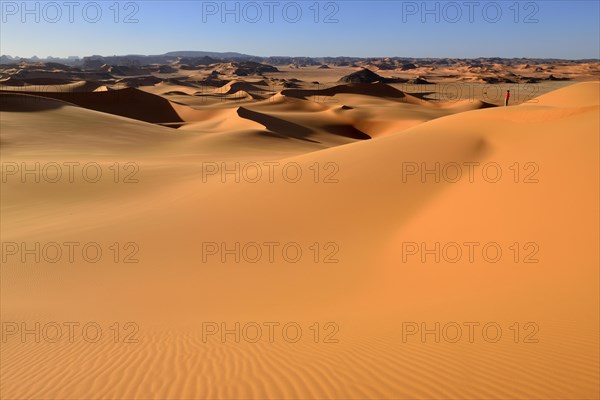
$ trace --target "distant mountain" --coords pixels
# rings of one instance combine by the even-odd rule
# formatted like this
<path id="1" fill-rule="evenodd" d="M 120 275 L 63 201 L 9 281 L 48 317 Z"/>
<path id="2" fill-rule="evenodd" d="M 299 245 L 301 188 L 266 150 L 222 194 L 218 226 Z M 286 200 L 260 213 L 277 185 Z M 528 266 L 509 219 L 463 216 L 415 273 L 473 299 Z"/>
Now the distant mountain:
<path id="1" fill-rule="evenodd" d="M 192 58 L 206 57 L 217 58 L 252 58 L 256 56 L 247 55 L 235 52 L 218 52 L 196 51 L 174 51 L 163 54 L 163 56 L 185 57 Z"/>
<path id="2" fill-rule="evenodd" d="M 18 62 L 19 58 L 13 58 L 12 56 L 2 55 L 0 57 L 0 64 L 6 64 Z"/>
<path id="3" fill-rule="evenodd" d="M 345 56 L 337 57 L 272 56 L 264 57 L 244 54 L 236 52 L 182 51 L 173 51 L 159 55 L 141 55 L 137 54 L 104 56 L 96 55 L 81 58 L 77 57 L 58 58 L 54 57 L 40 58 L 34 56 L 29 58 L 4 55 L 0 56 L 0 64 L 12 64 L 20 62 L 48 62 L 59 63 L 73 67 L 81 67 L 85 69 L 96 69 L 105 64 L 111 66 L 141 67 L 154 64 L 163 65 L 174 63 L 187 64 L 191 66 L 198 65 L 208 65 L 214 63 L 253 62 L 275 66 L 292 66 L 297 67 L 327 65 L 358 67 L 357 63 L 366 63 L 380 69 L 395 69 L 391 67 L 400 67 L 404 70 L 413 69 L 417 66 L 446 66 L 452 64 L 467 64 L 472 67 L 484 63 L 496 63 L 508 66 L 525 62 L 532 64 L 548 62 L 570 62 L 574 63 L 595 62 L 599 60 L 576 60 L 508 58 L 500 58 L 496 57 L 471 59 L 449 58 L 420 58 L 400 57 L 372 58 L 350 57 Z M 369 79 L 369 77 L 358 77 L 357 79 Z"/>
<path id="4" fill-rule="evenodd" d="M 46 58 L 41 58 L 34 56 L 29 58 L 19 57 L 13 57 L 9 55 L 0 55 L 0 64 L 10 64 L 17 63 L 22 61 L 27 62 L 51 62 L 58 63 L 71 66 L 81 65 L 82 61 L 79 57 L 71 56 L 67 58 L 59 58 L 50 56 Z"/>

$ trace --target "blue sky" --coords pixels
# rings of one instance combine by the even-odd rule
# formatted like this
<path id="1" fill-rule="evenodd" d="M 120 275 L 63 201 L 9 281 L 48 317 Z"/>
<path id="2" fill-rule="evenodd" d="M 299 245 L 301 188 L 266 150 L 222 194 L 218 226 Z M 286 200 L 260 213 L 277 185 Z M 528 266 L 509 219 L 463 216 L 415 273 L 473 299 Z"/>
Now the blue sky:
<path id="1" fill-rule="evenodd" d="M 600 1 L 468 1 L 316 1 L 312 0 L 280 1 L 265 0 L 228 2 L 216 1 L 76 1 L 66 0 L 29 2 L 1 0 L 0 53 L 26 57 L 86 55 L 158 54 L 178 50 L 230 51 L 262 56 L 280 55 L 301 56 L 354 56 L 367 57 L 390 56 L 423 57 L 530 57 L 575 59 L 600 57 Z"/>

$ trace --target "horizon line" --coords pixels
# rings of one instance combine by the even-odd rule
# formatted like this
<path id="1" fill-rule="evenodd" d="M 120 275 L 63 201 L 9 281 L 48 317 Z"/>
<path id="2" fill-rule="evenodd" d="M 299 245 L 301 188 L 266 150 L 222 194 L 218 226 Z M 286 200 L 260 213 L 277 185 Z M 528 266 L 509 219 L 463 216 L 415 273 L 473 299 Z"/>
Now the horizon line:
<path id="1" fill-rule="evenodd" d="M 50 58 L 57 59 L 62 59 L 77 58 L 81 59 L 93 57 L 100 57 L 104 58 L 113 57 L 152 57 L 165 56 L 171 53 L 198 52 L 201 53 L 212 53 L 224 55 L 228 53 L 233 53 L 237 55 L 228 57 L 235 57 L 276 58 L 307 58 L 311 59 L 326 58 L 342 58 L 365 59 L 399 58 L 400 59 L 450 59 L 465 60 L 488 59 L 517 60 L 515 59 L 534 60 L 551 60 L 574 61 L 586 61 L 591 60 L 600 62 L 600 57 L 576 58 L 546 57 L 538 57 L 532 56 L 528 57 L 520 56 L 507 57 L 497 56 L 457 57 L 453 56 L 406 56 L 392 55 L 370 56 L 331 55 L 325 56 L 289 55 L 268 55 L 270 56 L 246 54 L 234 51 L 216 51 L 194 50 L 182 50 L 178 51 L 170 51 L 159 54 L 147 54 L 135 53 L 106 55 L 94 54 L 82 56 L 80 55 L 58 56 L 39 56 L 35 55 L 29 56 L 14 56 L 10 54 L 0 54 L 0 56 L 16 59 L 26 59 L 37 58 L 41 60 Z"/>

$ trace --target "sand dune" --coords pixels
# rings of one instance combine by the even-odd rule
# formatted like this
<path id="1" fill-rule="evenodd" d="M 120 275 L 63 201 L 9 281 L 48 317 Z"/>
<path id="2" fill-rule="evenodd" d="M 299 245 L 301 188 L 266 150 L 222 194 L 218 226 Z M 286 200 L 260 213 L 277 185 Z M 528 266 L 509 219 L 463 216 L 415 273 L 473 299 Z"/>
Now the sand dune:
<path id="1" fill-rule="evenodd" d="M 266 90 L 255 85 L 247 82 L 241 81 L 232 81 L 219 88 L 215 89 L 214 93 L 219 94 L 234 94 L 240 91 L 249 92 L 255 92 L 262 91 Z"/>
<path id="2" fill-rule="evenodd" d="M 107 247 L 114 243 L 136 242 L 140 263 L 116 263 L 108 256 L 99 262 L 22 263 L 15 256 L 2 265 L 2 322 L 96 321 L 107 333 L 114 322 L 132 321 L 139 326 L 138 343 L 115 343 L 110 332 L 99 341 L 21 342 L 15 335 L 2 345 L 0 391 L 5 398 L 363 398 L 597 398 L 599 365 L 598 203 L 600 107 L 597 82 L 576 84 L 539 97 L 538 101 L 513 107 L 489 107 L 483 102 L 436 104 L 382 84 L 351 84 L 322 89 L 286 89 L 263 101 L 211 103 L 201 106 L 176 103 L 138 89 L 90 93 L 47 93 L 45 98 L 2 93 L 2 162 L 69 161 L 96 162 L 107 168 L 115 162 L 134 162 L 139 168 L 136 185 L 115 184 L 111 178 L 97 182 L 23 184 L 13 179 L 1 186 L 2 236 L 4 242 L 95 242 Z M 404 260 L 405 243 L 462 242 L 500 243 L 505 255 L 501 262 L 491 263 L 478 252 L 475 261 L 446 262 L 414 255 Z M 225 262 L 216 254 L 203 261 L 203 243 L 266 243 L 298 243 L 306 255 L 294 264 L 277 252 L 275 263 L 264 257 L 255 262 Z M 256 343 L 202 337 L 203 323 L 266 323 L 297 323 L 304 332 L 296 344 L 283 339 L 279 330 L 272 344 L 265 336 Z M 464 334 L 457 343 L 414 335 L 403 341 L 404 322 L 434 324 L 497 323 L 504 330 L 500 341 L 491 344 L 478 330 L 473 343 Z M 215 173 L 203 177 L 204 162 L 253 165 L 268 161 L 280 163 L 271 182 L 266 171 L 258 182 Z M 457 165 L 463 179 L 406 173 L 407 166 Z M 503 178 L 492 184 L 479 167 L 470 182 L 468 164 L 500 166 Z M 535 243 L 537 263 L 524 263 L 524 243 Z M 282 164 L 303 172 L 298 182 L 282 174 Z M 538 342 L 523 342 L 534 322 Z M 522 251 L 515 262 L 510 248 L 516 241 Z M 178 130 L 157 125 L 170 122 L 182 125 Z M 324 342 L 332 331 L 337 341 Z M 514 341 L 515 322 L 521 329 Z"/>
<path id="3" fill-rule="evenodd" d="M 591 82 L 583 85 L 581 84 L 568 87 L 559 91 L 553 92 L 538 97 L 530 104 L 558 107 L 576 107 L 597 106 L 600 102 L 600 82 Z"/>
<path id="4" fill-rule="evenodd" d="M 0 97 L 0 109 L 3 113 L 2 118 L 3 133 L 1 137 L 3 148 L 2 154 L 8 159 L 15 155 L 26 157 L 36 156 L 41 157 L 72 157 L 80 152 L 91 155 L 105 154 L 117 154 L 123 152 L 133 153 L 159 147 L 176 140 L 172 129 L 83 108 L 71 103 L 52 98 L 18 94 L 2 93 Z M 48 146 L 49 140 L 54 146 Z"/>
<path id="5" fill-rule="evenodd" d="M 401 101 L 412 104 L 427 105 L 428 103 L 398 90 L 388 85 L 380 83 L 353 83 L 351 84 L 346 84 L 324 89 L 306 90 L 287 89 L 282 91 L 282 95 L 293 97 L 304 98 L 311 96 L 333 96 L 337 94 L 358 94 L 368 96 L 382 97 L 392 99 L 400 99 L 397 101 Z"/>
<path id="6" fill-rule="evenodd" d="M 9 93 L 5 92 L 0 95 L 1 100 L 0 103 L 0 111 L 15 112 L 41 111 L 59 108 L 65 106 L 76 106 L 72 103 L 69 103 L 65 101 L 50 98 L 43 96 L 37 96 L 32 94 L 16 93 Z"/>
<path id="7" fill-rule="evenodd" d="M 8 80 L 0 82 L 0 90 L 5 91 L 10 91 L 27 92 L 41 95 L 48 92 L 89 92 L 94 91 L 103 86 L 102 83 L 90 81 L 72 81 L 44 79 L 21 81 L 10 78 Z M 27 83 L 27 87 L 23 85 Z"/>
<path id="8" fill-rule="evenodd" d="M 356 84 L 342 85 L 320 90 L 300 90 L 286 89 L 260 102 L 264 97 L 256 93 L 266 91 L 258 86 L 238 81 L 233 81 L 214 91 L 229 101 L 248 102 L 248 107 L 238 109 L 238 115 L 261 124 L 265 129 L 263 134 L 306 140 L 311 136 L 317 135 L 322 139 L 310 139 L 318 142 L 329 141 L 325 136 L 332 135 L 362 140 L 384 134 L 395 133 L 421 122 L 452 113 L 481 108 L 487 105 L 481 102 L 472 102 L 437 104 L 406 94 L 386 84 Z M 185 91 L 173 90 L 166 92 L 168 96 L 185 96 L 193 92 L 194 88 L 161 83 L 150 90 L 126 89 L 97 91 L 85 93 L 75 93 L 68 91 L 51 91 L 39 93 L 49 98 L 61 99 L 86 108 L 176 128 L 193 122 L 196 131 L 205 130 L 210 126 L 224 128 L 222 123 L 215 124 L 213 116 L 224 115 L 214 109 L 201 110 L 171 101 L 154 94 L 167 89 L 182 89 Z M 418 106 L 422 108 L 406 109 L 407 114 L 399 118 L 402 108 L 398 108 L 397 101 L 407 105 Z M 339 102 L 356 106 L 338 106 Z M 336 112 L 319 113 L 315 112 L 332 110 Z M 372 107 L 363 107 L 373 101 Z"/>
<path id="9" fill-rule="evenodd" d="M 157 123 L 164 123 L 183 122 L 173 108 L 172 104 L 166 99 L 132 88 L 116 90 L 111 91 L 74 93 L 70 92 L 49 92 L 39 93 L 39 95 L 69 102 L 89 109 L 122 116 L 148 122 Z"/>
<path id="10" fill-rule="evenodd" d="M 307 138 L 319 130 L 311 130 L 305 126 L 309 124 L 302 125 L 291 122 L 289 117 L 286 119 L 258 112 L 242 107 L 238 108 L 238 115 L 243 118 L 257 122 L 264 126 L 271 132 L 284 136 L 288 136 L 303 140 L 312 140 Z M 355 139 L 370 139 L 370 136 L 352 126 L 351 124 L 339 124 L 337 118 L 330 122 L 319 123 L 319 127 L 323 130 L 331 134 L 343 136 Z M 304 116 L 313 122 L 320 117 L 311 114 Z"/>

